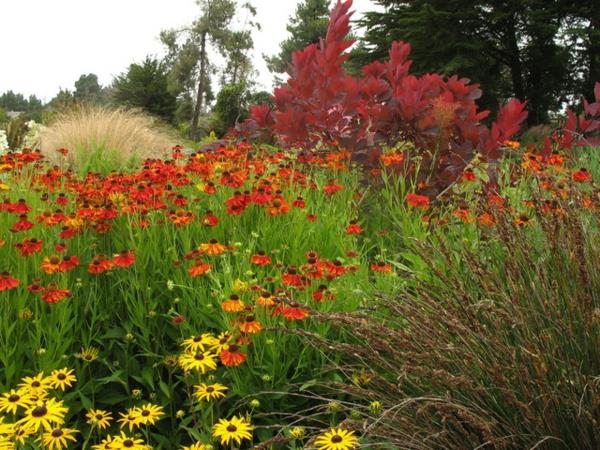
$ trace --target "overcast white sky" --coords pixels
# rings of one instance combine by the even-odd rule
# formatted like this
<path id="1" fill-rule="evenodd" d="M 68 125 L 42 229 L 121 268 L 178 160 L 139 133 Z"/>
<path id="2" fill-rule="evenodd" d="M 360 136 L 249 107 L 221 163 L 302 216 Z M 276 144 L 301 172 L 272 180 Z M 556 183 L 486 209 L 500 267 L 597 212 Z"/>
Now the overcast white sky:
<path id="1" fill-rule="evenodd" d="M 73 89 L 74 82 L 84 73 L 97 73 L 101 85 L 108 85 L 114 76 L 124 71 L 130 63 L 142 61 L 146 55 L 160 56 L 164 53 L 158 37 L 160 30 L 186 25 L 198 16 L 199 10 L 195 0 L 0 0 L 0 93 L 10 89 L 27 95 L 34 94 L 48 102 L 62 88 Z M 289 16 L 293 14 L 298 0 L 251 0 L 258 10 L 257 19 L 263 29 L 255 35 L 254 64 L 259 73 L 257 80 L 262 87 L 270 90 L 272 79 L 260 55 L 276 53 L 280 42 L 286 37 L 286 24 Z M 354 0 L 355 20 L 362 12 L 376 8 L 371 0 Z"/>

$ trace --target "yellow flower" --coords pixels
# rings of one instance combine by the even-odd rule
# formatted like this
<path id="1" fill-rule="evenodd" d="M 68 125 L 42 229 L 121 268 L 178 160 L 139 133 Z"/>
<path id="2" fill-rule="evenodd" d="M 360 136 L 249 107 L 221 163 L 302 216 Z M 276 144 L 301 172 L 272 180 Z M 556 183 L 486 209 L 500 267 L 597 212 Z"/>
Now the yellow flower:
<path id="1" fill-rule="evenodd" d="M 96 410 L 90 410 L 86 415 L 88 425 L 89 424 L 100 429 L 104 429 L 109 427 L 110 423 L 113 419 L 111 413 L 103 410 L 98 409 Z"/>
<path id="2" fill-rule="evenodd" d="M 4 423 L 4 417 L 0 417 L 0 436 L 13 435 L 14 433 L 14 424 L 12 423 Z"/>
<path id="3" fill-rule="evenodd" d="M 225 392 L 228 388 L 221 384 L 217 383 L 209 385 L 202 383 L 201 384 L 194 386 L 194 395 L 197 399 L 201 401 L 205 400 L 208 401 L 216 399 L 225 397 Z"/>
<path id="4" fill-rule="evenodd" d="M 68 428 L 54 428 L 54 429 L 46 431 L 39 440 L 41 441 L 47 450 L 61 450 L 65 448 L 69 445 L 68 441 L 76 442 L 76 437 L 75 439 L 74 434 L 78 432 L 77 430 Z"/>
<path id="5" fill-rule="evenodd" d="M 233 416 L 230 420 L 224 419 L 220 419 L 218 423 L 213 426 L 213 437 L 219 438 L 222 445 L 226 445 L 233 441 L 239 446 L 244 439 L 251 440 L 253 427 L 246 419 Z"/>
<path id="6" fill-rule="evenodd" d="M 73 373 L 73 369 L 63 368 L 61 369 L 55 370 L 51 373 L 50 377 L 50 384 L 53 388 L 62 390 L 63 392 L 68 387 L 72 387 L 72 383 L 78 381 Z"/>
<path id="7" fill-rule="evenodd" d="M 303 427 L 294 427 L 290 429 L 289 433 L 290 437 L 294 438 L 295 439 L 299 439 L 303 438 L 306 433 L 306 429 Z"/>
<path id="8" fill-rule="evenodd" d="M 137 421 L 138 425 L 152 425 L 164 415 L 164 413 L 161 406 L 151 404 L 147 403 L 141 407 L 134 409 L 134 413 L 137 417 Z"/>
<path id="9" fill-rule="evenodd" d="M 204 351 L 208 348 L 213 346 L 217 344 L 218 340 L 214 336 L 209 333 L 205 333 L 201 335 L 194 336 L 183 341 L 181 345 L 184 347 L 186 352 L 191 352 Z"/>
<path id="10" fill-rule="evenodd" d="M 10 189 L 10 188 L 7 184 L 0 182 L 0 191 L 9 191 Z"/>
<path id="11" fill-rule="evenodd" d="M 15 448 L 13 441 L 8 437 L 4 437 L 0 436 L 0 450 L 14 450 Z"/>
<path id="12" fill-rule="evenodd" d="M 234 291 L 239 293 L 248 291 L 249 288 L 249 284 L 239 279 L 236 279 L 233 284 L 233 289 Z"/>
<path id="13" fill-rule="evenodd" d="M 354 432 L 338 428 L 333 428 L 316 438 L 315 444 L 319 450 L 349 450 L 357 447 L 358 443 L 358 439 L 354 436 Z"/>
<path id="14" fill-rule="evenodd" d="M 183 370 L 187 372 L 194 370 L 203 374 L 209 371 L 216 369 L 217 365 L 215 359 L 216 355 L 212 353 L 199 351 L 192 353 L 185 353 L 179 356 L 179 363 Z"/>
<path id="15" fill-rule="evenodd" d="M 54 425 L 61 425 L 64 421 L 64 417 L 68 409 L 64 406 L 62 401 L 51 398 L 44 401 L 40 401 L 31 406 L 27 409 L 23 418 L 16 423 L 35 432 L 41 427 L 47 430 L 51 430 Z"/>
<path id="16" fill-rule="evenodd" d="M 133 437 L 126 436 L 122 431 L 119 436 L 115 436 L 112 441 L 109 448 L 115 450 L 125 449 L 128 450 L 148 450 L 150 447 L 146 445 L 142 439 L 137 439 Z"/>
<path id="17" fill-rule="evenodd" d="M 50 386 L 50 377 L 44 377 L 43 371 L 42 372 L 33 377 L 26 377 L 22 378 L 21 383 L 17 386 L 23 391 L 28 393 L 31 396 L 44 396 L 47 390 Z"/>
<path id="18" fill-rule="evenodd" d="M 4 412 L 14 414 L 16 414 L 18 407 L 26 408 L 31 405 L 31 401 L 30 396 L 20 390 L 16 391 L 14 389 L 1 395 L 0 396 L 0 412 Z"/>
<path id="19" fill-rule="evenodd" d="M 129 431 L 133 431 L 133 429 L 139 425 L 137 416 L 135 408 L 131 408 L 125 413 L 118 413 L 121 417 L 117 422 L 121 424 L 120 426 L 121 428 L 128 427 Z"/>
<path id="20" fill-rule="evenodd" d="M 27 427 L 20 424 L 15 424 L 14 433 L 14 438 L 17 442 L 21 444 L 25 444 L 29 437 L 33 435 L 35 432 L 35 430 L 31 428 L 27 428 Z"/>
<path id="21" fill-rule="evenodd" d="M 212 445 L 199 442 L 196 442 L 192 444 L 191 445 L 182 447 L 181 450 L 212 450 Z"/>
<path id="22" fill-rule="evenodd" d="M 112 450 L 112 445 L 114 441 L 112 436 L 109 435 L 98 444 L 93 445 L 92 448 L 94 450 Z"/>
<path id="23" fill-rule="evenodd" d="M 85 348 L 82 348 L 80 352 L 75 355 L 78 358 L 86 362 L 92 362 L 98 359 L 99 354 L 99 350 L 97 348 L 93 347 L 89 347 Z"/>

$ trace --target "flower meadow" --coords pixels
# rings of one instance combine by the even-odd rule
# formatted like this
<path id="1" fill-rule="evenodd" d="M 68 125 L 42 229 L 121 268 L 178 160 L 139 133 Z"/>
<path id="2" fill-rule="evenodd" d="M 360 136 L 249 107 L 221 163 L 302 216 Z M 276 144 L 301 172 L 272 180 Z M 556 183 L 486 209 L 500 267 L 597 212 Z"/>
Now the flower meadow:
<path id="1" fill-rule="evenodd" d="M 409 75 L 408 44 L 394 43 L 387 62 L 368 65 L 360 78 L 344 73 L 351 0 L 335 6 L 326 39 L 295 54 L 290 80 L 275 92 L 276 110 L 262 104 L 224 140 L 193 151 L 176 145 L 167 156 L 146 159 L 136 166 L 87 157 L 84 169 L 76 165 L 70 148 L 10 150 L 0 154 L 0 450 L 25 449 L 289 449 L 346 450 L 363 447 L 392 449 L 535 448 L 598 448 L 600 411 L 598 340 L 600 336 L 600 156 L 597 145 L 600 126 L 600 83 L 579 116 L 568 109 L 566 120 L 541 142 L 523 145 L 515 137 L 527 115 L 524 102 L 510 100 L 486 126 L 487 111 L 477 110 L 478 87 L 456 77 Z"/>

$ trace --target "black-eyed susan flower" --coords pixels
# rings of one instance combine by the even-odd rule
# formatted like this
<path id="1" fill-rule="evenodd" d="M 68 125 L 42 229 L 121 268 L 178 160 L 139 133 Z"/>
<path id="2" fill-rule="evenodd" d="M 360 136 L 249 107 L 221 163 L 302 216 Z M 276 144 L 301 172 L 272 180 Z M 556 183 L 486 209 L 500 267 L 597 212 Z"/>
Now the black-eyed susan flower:
<path id="1" fill-rule="evenodd" d="M 120 427 L 123 428 L 127 427 L 131 433 L 139 424 L 138 419 L 137 412 L 135 408 L 129 408 L 126 413 L 118 413 L 122 417 L 116 421 L 120 423 Z"/>
<path id="2" fill-rule="evenodd" d="M 14 424 L 9 422 L 4 422 L 5 418 L 0 416 L 0 436 L 7 436 L 11 435 L 12 436 L 14 434 L 15 428 Z"/>
<path id="3" fill-rule="evenodd" d="M 185 372 L 196 371 L 202 374 L 216 369 L 215 353 L 198 351 L 196 352 L 187 352 L 180 355 L 179 360 L 180 365 Z"/>
<path id="4" fill-rule="evenodd" d="M 252 440 L 252 434 L 253 426 L 244 418 L 234 416 L 230 419 L 219 419 L 218 423 L 213 426 L 213 431 L 212 433 L 213 437 L 220 439 L 221 445 L 227 445 L 231 442 L 235 442 L 239 446 L 243 440 Z"/>
<path id="5" fill-rule="evenodd" d="M 164 414 L 162 406 L 152 404 L 148 403 L 144 405 L 135 409 L 135 413 L 137 417 L 137 423 L 140 425 L 152 425 L 161 418 Z"/>
<path id="6" fill-rule="evenodd" d="M 201 401 L 209 401 L 225 397 L 225 393 L 228 389 L 227 387 L 221 384 L 217 383 L 208 385 L 208 384 L 201 383 L 201 384 L 194 386 L 194 394 L 195 398 Z"/>
<path id="7" fill-rule="evenodd" d="M 87 423 L 93 427 L 101 429 L 105 429 L 109 427 L 111 422 L 113 419 L 111 413 L 104 410 L 97 409 L 95 410 L 89 410 L 86 414 Z"/>
<path id="8" fill-rule="evenodd" d="M 356 448 L 358 444 L 358 440 L 352 431 L 345 430 L 341 428 L 333 428 L 322 434 L 316 438 L 315 443 L 318 450 L 347 450 Z"/>
<path id="9" fill-rule="evenodd" d="M 0 450 L 14 450 L 15 448 L 13 441 L 10 437 L 6 436 L 0 436 Z"/>
<path id="10" fill-rule="evenodd" d="M 36 432 L 41 428 L 48 430 L 54 429 L 55 426 L 64 424 L 64 417 L 68 410 L 61 401 L 51 398 L 46 400 L 37 402 L 26 410 L 25 416 L 16 423 L 22 426 L 22 428 L 35 431 Z"/>
<path id="11" fill-rule="evenodd" d="M 119 450 L 123 449 L 128 450 L 148 450 L 150 447 L 146 445 L 142 439 L 127 436 L 122 431 L 119 436 L 114 436 L 109 448 L 112 450 Z"/>
<path id="12" fill-rule="evenodd" d="M 69 445 L 69 441 L 76 442 L 76 439 L 74 435 L 79 431 L 69 428 L 54 428 L 54 429 L 46 431 L 39 439 L 47 450 L 62 450 Z"/>
<path id="13" fill-rule="evenodd" d="M 203 334 L 194 336 L 183 341 L 181 345 L 185 348 L 186 351 L 190 352 L 203 351 L 213 346 L 217 343 L 217 339 L 213 335 L 209 333 L 205 333 Z"/>
<path id="14" fill-rule="evenodd" d="M 44 376 L 43 372 L 31 377 L 26 377 L 22 378 L 21 383 L 17 386 L 24 392 L 25 392 L 31 396 L 36 396 L 45 395 L 47 390 L 50 386 L 50 378 Z"/>
<path id="15" fill-rule="evenodd" d="M 0 412 L 10 413 L 14 415 L 19 407 L 26 409 L 31 405 L 31 399 L 29 395 L 22 390 L 14 390 L 14 389 L 0 395 Z"/>
<path id="16" fill-rule="evenodd" d="M 89 347 L 85 348 L 82 348 L 80 352 L 75 355 L 78 358 L 86 362 L 92 362 L 98 359 L 99 354 L 99 350 L 97 348 L 93 347 Z"/>
<path id="17" fill-rule="evenodd" d="M 97 444 L 93 445 L 92 448 L 94 450 L 112 450 L 113 448 L 112 446 L 114 442 L 113 437 L 109 435 Z"/>
<path id="18" fill-rule="evenodd" d="M 190 446 L 185 446 L 180 449 L 182 450 L 211 450 L 213 449 L 212 445 L 199 442 L 195 442 L 195 443 L 188 445 Z"/>
<path id="19" fill-rule="evenodd" d="M 22 445 L 29 441 L 29 437 L 34 435 L 36 431 L 33 429 L 17 423 L 14 427 L 14 432 L 13 437 L 16 443 L 22 444 Z"/>
<path id="20" fill-rule="evenodd" d="M 222 350 L 228 346 L 232 339 L 232 337 L 231 333 L 225 331 L 221 333 L 216 337 L 216 343 L 212 346 L 211 350 L 216 353 L 219 354 Z"/>
<path id="21" fill-rule="evenodd" d="M 64 368 L 55 370 L 51 373 L 50 377 L 50 386 L 55 389 L 66 390 L 67 387 L 72 387 L 72 384 L 77 381 L 76 377 L 73 373 L 73 369 Z"/>

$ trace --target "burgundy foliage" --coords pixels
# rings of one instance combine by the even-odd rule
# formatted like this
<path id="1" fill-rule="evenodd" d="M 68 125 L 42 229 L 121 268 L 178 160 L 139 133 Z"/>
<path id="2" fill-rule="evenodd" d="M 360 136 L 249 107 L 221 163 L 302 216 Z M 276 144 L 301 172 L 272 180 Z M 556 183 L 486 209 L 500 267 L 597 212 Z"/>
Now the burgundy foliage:
<path id="1" fill-rule="evenodd" d="M 567 111 L 567 119 L 562 128 L 560 144 L 560 148 L 570 148 L 574 146 L 600 146 L 600 139 L 597 135 L 600 128 L 600 82 L 597 82 L 594 89 L 595 102 L 591 103 L 584 99 L 583 103 L 584 109 L 584 113 L 578 117 L 574 112 L 569 109 Z"/>
<path id="2" fill-rule="evenodd" d="M 500 109 L 496 120 L 489 128 L 480 122 L 489 115 L 489 111 L 480 111 L 475 101 L 482 95 L 479 86 L 456 76 L 445 78 L 438 74 L 426 74 L 420 77 L 410 74 L 410 44 L 403 42 L 394 42 L 386 62 L 374 62 L 362 68 L 362 76 L 354 77 L 345 72 L 343 65 L 350 55 L 347 51 L 354 41 L 348 39 L 352 0 L 338 1 L 331 14 L 327 35 L 319 44 L 313 44 L 294 54 L 289 81 L 274 91 L 275 110 L 270 112 L 264 104 L 253 108 L 250 119 L 238 128 L 239 133 L 247 137 L 269 132 L 284 146 L 310 148 L 318 142 L 337 145 L 350 150 L 356 160 L 369 165 L 378 166 L 381 145 L 392 146 L 400 140 L 413 142 L 419 150 L 422 180 L 426 176 L 430 190 L 435 192 L 447 186 L 459 177 L 477 151 L 490 162 L 500 158 L 503 142 L 518 132 L 521 123 L 527 116 L 522 102 L 512 100 Z"/>

